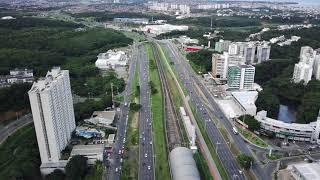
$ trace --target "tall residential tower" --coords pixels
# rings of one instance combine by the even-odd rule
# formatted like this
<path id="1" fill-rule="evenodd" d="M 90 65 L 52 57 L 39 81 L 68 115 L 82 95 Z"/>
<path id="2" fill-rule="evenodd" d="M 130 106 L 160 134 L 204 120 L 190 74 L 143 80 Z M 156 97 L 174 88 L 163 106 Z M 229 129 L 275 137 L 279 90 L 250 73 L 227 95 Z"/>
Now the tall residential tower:
<path id="1" fill-rule="evenodd" d="M 55 168 L 51 166 L 58 166 L 61 158 L 61 151 L 68 145 L 72 132 L 75 128 L 75 122 L 71 89 L 70 87 L 69 72 L 68 70 L 61 70 L 60 67 L 56 67 L 47 73 L 46 77 L 41 79 L 34 83 L 30 91 L 28 92 L 32 111 L 33 118 L 38 144 L 42 164 L 40 168 Z"/>

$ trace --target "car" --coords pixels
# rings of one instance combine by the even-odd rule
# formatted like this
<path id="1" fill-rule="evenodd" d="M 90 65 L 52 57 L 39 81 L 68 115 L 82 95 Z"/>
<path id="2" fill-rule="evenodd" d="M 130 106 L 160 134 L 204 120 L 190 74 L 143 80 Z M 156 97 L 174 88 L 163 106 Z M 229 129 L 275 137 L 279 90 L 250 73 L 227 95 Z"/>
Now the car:
<path id="1" fill-rule="evenodd" d="M 146 167 L 149 169 L 147 170 L 151 170 L 151 166 Z"/>
<path id="2" fill-rule="evenodd" d="M 152 145 L 152 141 L 150 141 L 150 145 Z"/>
<path id="3" fill-rule="evenodd" d="M 145 158 L 147 158 L 147 153 L 145 153 Z"/>
<path id="4" fill-rule="evenodd" d="M 121 158 L 120 161 L 121 164 L 123 162 L 123 158 Z"/>
<path id="5" fill-rule="evenodd" d="M 121 151 L 120 149 L 118 154 L 121 155 Z"/>
<path id="6" fill-rule="evenodd" d="M 117 169 L 116 167 L 115 172 L 118 172 L 118 168 Z"/>

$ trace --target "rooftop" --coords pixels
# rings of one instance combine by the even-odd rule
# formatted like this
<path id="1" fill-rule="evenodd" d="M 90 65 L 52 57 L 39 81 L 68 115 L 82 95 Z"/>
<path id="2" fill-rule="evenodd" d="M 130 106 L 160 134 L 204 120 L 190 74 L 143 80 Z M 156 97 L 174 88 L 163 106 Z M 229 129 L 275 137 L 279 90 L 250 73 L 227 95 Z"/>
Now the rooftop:
<path id="1" fill-rule="evenodd" d="M 73 146 L 73 148 L 71 152 L 71 156 L 79 155 L 83 155 L 98 154 L 103 153 L 104 147 L 104 145 L 102 144 L 95 144 L 93 145 L 77 145 Z"/>
<path id="2" fill-rule="evenodd" d="M 295 171 L 298 171 L 301 176 L 303 176 L 303 179 L 308 180 L 315 180 L 319 179 L 320 175 L 320 164 L 318 163 L 299 163 L 301 164 L 296 164 L 292 165 Z"/>

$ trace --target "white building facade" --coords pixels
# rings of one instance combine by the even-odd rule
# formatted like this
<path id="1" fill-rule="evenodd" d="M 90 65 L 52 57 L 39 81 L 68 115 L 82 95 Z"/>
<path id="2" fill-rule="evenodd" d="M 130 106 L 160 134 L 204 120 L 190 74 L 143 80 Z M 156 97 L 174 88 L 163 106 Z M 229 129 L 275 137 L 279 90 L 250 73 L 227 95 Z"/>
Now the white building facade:
<path id="1" fill-rule="evenodd" d="M 257 63 L 261 63 L 269 60 L 270 58 L 270 56 L 271 46 L 267 45 L 268 44 L 264 44 L 257 47 Z"/>
<path id="2" fill-rule="evenodd" d="M 41 167 L 46 168 L 48 163 L 51 165 L 55 163 L 59 164 L 61 156 L 61 152 L 68 144 L 72 133 L 75 128 L 75 122 L 71 89 L 68 70 L 61 70 L 60 67 L 56 67 L 47 73 L 46 77 L 41 79 L 34 83 L 32 87 L 28 93 L 30 101 L 33 118 L 39 149 L 42 164 Z"/>

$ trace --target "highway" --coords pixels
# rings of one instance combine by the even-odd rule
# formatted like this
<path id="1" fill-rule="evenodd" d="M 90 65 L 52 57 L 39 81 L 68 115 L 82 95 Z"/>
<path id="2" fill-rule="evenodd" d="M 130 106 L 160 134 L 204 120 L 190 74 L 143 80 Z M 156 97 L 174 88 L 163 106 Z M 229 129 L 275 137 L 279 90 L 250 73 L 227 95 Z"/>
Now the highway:
<path id="1" fill-rule="evenodd" d="M 213 122 L 209 114 L 207 108 L 203 104 L 200 98 L 196 93 L 195 88 L 193 83 L 197 83 L 196 77 L 193 73 L 193 71 L 190 67 L 186 60 L 181 57 L 181 55 L 175 47 L 168 41 L 164 41 L 165 43 L 165 49 L 168 53 L 170 57 L 173 61 L 176 69 L 179 75 L 181 82 L 184 82 L 184 86 L 189 94 L 190 99 L 192 103 L 195 107 L 198 114 L 205 125 L 206 131 L 211 141 L 214 145 L 216 147 L 216 151 L 230 179 L 245 179 L 244 175 L 239 171 L 241 170 L 237 163 L 235 158 L 232 154 L 227 144 L 224 140 L 222 135 L 218 129 Z"/>
<path id="2" fill-rule="evenodd" d="M 229 121 L 224 114 L 214 99 L 212 95 L 207 88 L 203 84 L 198 77 L 194 72 L 191 67 L 187 61 L 178 51 L 171 42 L 166 41 L 166 46 L 171 55 L 174 55 L 172 59 L 179 61 L 177 63 L 181 65 L 184 73 L 188 73 L 192 83 L 196 83 L 199 88 L 205 96 L 214 110 L 208 109 L 207 110 L 211 111 L 216 117 L 224 126 L 232 137 L 235 144 L 241 152 L 251 156 L 253 155 L 249 148 L 248 148 L 246 144 L 240 136 L 234 134 L 232 128 L 233 127 L 232 122 Z M 205 123 L 208 134 L 215 143 L 216 147 L 218 144 L 218 154 L 221 159 L 224 159 L 223 156 L 230 156 L 230 154 L 221 152 L 222 151 L 229 150 L 223 139 L 213 138 L 218 134 L 216 134 L 218 130 L 212 121 L 206 121 Z M 253 164 L 252 169 L 257 178 L 263 180 L 267 180 L 272 179 L 272 172 L 276 164 L 268 164 L 265 170 L 261 167 L 262 165 L 258 162 Z M 201 114 L 207 114 L 207 112 L 203 109 L 207 109 L 201 105 L 200 112 L 201 110 Z M 227 166 L 226 170 L 230 172 L 233 167 L 231 166 Z M 196 104 L 202 104 L 197 102 Z M 224 162 L 224 160 L 221 161 Z"/>
<path id="3" fill-rule="evenodd" d="M 153 180 L 155 177 L 154 165 L 153 140 L 152 125 L 151 104 L 151 100 L 150 98 L 151 92 L 149 84 L 149 61 L 147 53 L 145 48 L 142 44 L 138 47 L 139 53 L 139 59 L 138 63 L 139 71 L 140 98 L 140 104 L 143 106 L 140 110 L 139 129 L 139 180 Z"/>
<path id="4" fill-rule="evenodd" d="M 2 144 L 7 138 L 7 137 L 11 135 L 19 129 L 23 127 L 28 124 L 33 123 L 32 114 L 27 114 L 23 116 L 19 118 L 19 119 L 12 122 L 0 129 L 0 144 Z"/>
<path id="5" fill-rule="evenodd" d="M 138 52 L 137 49 L 138 44 L 133 44 L 133 52 L 131 61 L 129 67 L 129 78 L 126 87 L 124 97 L 124 104 L 120 105 L 121 112 L 117 125 L 118 128 L 117 133 L 117 137 L 114 144 L 113 151 L 111 158 L 107 176 L 106 179 L 111 180 L 119 180 L 121 175 L 121 163 L 120 161 L 123 155 L 125 140 L 126 135 L 126 131 L 128 123 L 129 105 L 131 100 L 132 86 L 133 79 L 136 66 Z"/>

